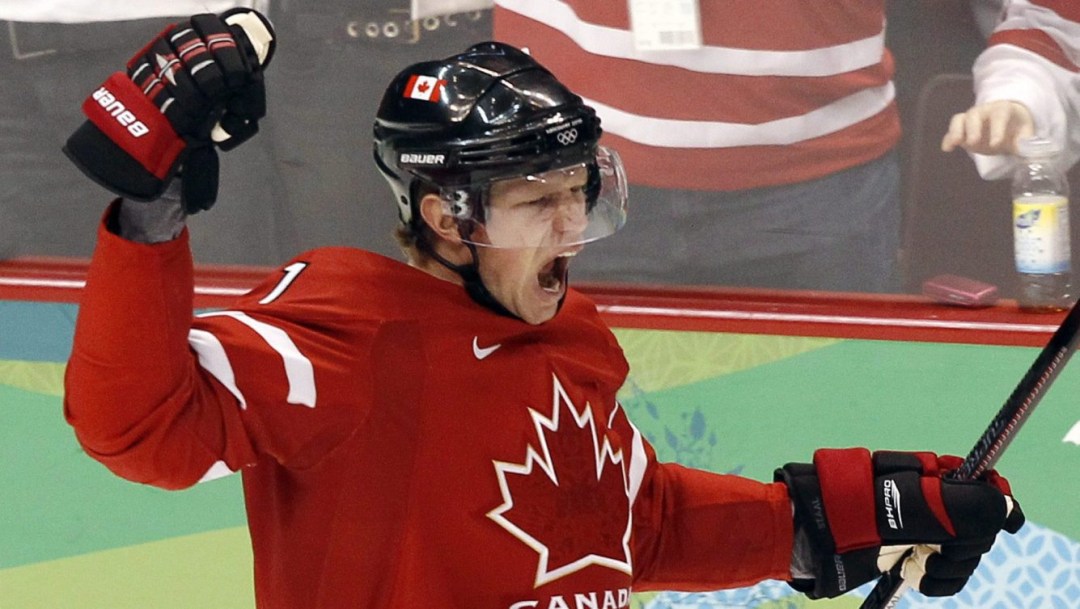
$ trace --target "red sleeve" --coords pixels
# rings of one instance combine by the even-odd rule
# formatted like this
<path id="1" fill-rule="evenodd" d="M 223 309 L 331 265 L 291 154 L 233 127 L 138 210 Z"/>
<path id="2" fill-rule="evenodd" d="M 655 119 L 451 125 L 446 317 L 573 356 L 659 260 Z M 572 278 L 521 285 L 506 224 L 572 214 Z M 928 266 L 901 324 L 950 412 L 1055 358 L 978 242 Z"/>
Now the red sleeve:
<path id="1" fill-rule="evenodd" d="M 358 319 L 362 305 L 345 312 L 332 288 L 351 281 L 333 275 L 336 264 L 314 264 L 300 279 L 290 276 L 288 293 L 269 297 L 276 287 L 287 284 L 276 274 L 229 310 L 209 312 L 193 320 L 193 268 L 186 231 L 176 240 L 151 246 L 123 240 L 101 227 L 80 308 L 66 379 L 65 415 L 86 451 L 121 477 L 166 488 L 185 488 L 205 478 L 270 458 L 288 467 L 306 468 L 316 463 L 352 433 L 370 405 L 371 377 L 369 351 L 379 326 Z"/>
<path id="2" fill-rule="evenodd" d="M 346 262 L 325 251 L 311 251 L 271 276 L 228 309 L 199 314 L 187 339 L 198 360 L 200 372 L 212 377 L 231 393 L 255 452 L 290 468 L 311 467 L 335 448 L 364 420 L 374 403 L 375 367 L 384 360 L 377 354 L 383 330 L 395 324 L 368 318 L 365 313 L 377 309 L 377 302 L 349 296 L 349 292 L 370 293 L 367 274 L 348 272 Z"/>
<path id="3" fill-rule="evenodd" d="M 633 549 L 636 563 L 634 589 L 639 591 L 654 590 L 703 591 L 748 586 L 766 579 L 789 580 L 793 533 L 792 507 L 785 487 L 777 483 L 763 483 L 748 478 L 702 471 L 671 463 L 657 463 L 653 448 L 639 436 L 640 446 L 647 464 L 634 505 Z"/>
<path id="4" fill-rule="evenodd" d="M 186 231 L 174 241 L 151 245 L 130 242 L 108 232 L 102 224 L 99 228 L 98 245 L 90 265 L 77 319 L 73 348 L 65 375 L 65 416 L 86 451 L 121 477 L 166 488 L 184 488 L 197 482 L 220 460 L 234 470 L 253 461 L 254 455 L 245 438 L 233 398 L 220 386 L 199 374 L 187 342 L 193 306 L 193 268 Z"/>

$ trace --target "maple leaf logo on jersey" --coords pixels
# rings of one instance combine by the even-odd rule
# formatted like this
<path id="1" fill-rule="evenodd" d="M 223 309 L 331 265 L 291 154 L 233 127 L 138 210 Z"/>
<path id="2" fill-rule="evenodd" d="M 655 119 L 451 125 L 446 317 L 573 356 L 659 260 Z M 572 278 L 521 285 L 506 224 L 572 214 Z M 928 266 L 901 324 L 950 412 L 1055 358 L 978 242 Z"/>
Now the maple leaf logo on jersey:
<path id="1" fill-rule="evenodd" d="M 555 386 L 551 418 L 529 408 L 536 431 L 538 446 L 527 445 L 524 461 L 520 464 L 494 461 L 503 500 L 503 504 L 486 515 L 538 553 L 538 563 L 535 586 L 540 586 L 593 565 L 614 569 L 630 575 L 632 571 L 629 544 L 632 520 L 630 509 L 644 470 L 640 436 L 617 407 L 600 430 L 588 402 L 579 410 L 572 402 L 557 377 L 553 377 Z M 633 458 L 613 448 L 608 436 L 617 413 L 626 427 L 617 431 L 630 433 L 620 436 L 632 441 Z"/>

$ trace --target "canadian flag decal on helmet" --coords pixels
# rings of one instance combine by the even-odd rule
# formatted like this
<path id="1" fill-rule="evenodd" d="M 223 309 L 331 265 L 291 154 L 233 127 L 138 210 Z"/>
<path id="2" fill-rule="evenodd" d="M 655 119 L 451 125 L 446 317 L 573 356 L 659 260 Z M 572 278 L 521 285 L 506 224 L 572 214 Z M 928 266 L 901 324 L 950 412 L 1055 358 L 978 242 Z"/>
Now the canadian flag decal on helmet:
<path id="1" fill-rule="evenodd" d="M 404 97 L 432 102 L 438 102 L 440 98 L 440 90 L 447 82 L 430 76 L 418 75 L 414 74 L 409 79 L 406 85 L 404 93 Z"/>

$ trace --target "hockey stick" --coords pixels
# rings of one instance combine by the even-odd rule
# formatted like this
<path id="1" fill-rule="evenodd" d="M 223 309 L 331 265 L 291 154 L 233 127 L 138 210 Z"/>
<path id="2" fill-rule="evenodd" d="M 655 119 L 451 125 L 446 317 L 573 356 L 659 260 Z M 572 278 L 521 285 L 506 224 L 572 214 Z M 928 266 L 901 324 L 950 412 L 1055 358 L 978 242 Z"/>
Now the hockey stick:
<path id="1" fill-rule="evenodd" d="M 1074 304 L 1067 315 L 966 457 L 962 465 L 947 476 L 952 479 L 968 480 L 977 478 L 992 468 L 1074 352 L 1080 335 L 1080 305 Z M 900 575 L 907 553 L 889 571 L 882 575 L 873 589 L 861 605 L 859 609 L 895 609 L 900 599 L 909 587 Z"/>

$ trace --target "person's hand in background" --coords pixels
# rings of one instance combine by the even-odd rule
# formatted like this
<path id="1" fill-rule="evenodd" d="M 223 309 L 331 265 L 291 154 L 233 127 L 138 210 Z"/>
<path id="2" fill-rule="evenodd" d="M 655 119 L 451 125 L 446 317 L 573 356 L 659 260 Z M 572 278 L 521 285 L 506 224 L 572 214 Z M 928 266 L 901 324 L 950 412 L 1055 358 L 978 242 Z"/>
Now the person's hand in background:
<path id="1" fill-rule="evenodd" d="M 953 116 L 941 143 L 942 152 L 950 152 L 960 147 L 972 153 L 989 155 L 1016 154 L 1019 139 L 1034 135 L 1034 120 L 1028 108 L 1019 102 L 1007 100 L 1000 100 L 973 106 L 966 111 Z"/>

